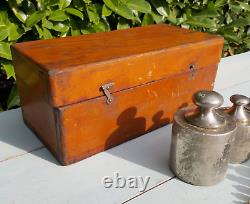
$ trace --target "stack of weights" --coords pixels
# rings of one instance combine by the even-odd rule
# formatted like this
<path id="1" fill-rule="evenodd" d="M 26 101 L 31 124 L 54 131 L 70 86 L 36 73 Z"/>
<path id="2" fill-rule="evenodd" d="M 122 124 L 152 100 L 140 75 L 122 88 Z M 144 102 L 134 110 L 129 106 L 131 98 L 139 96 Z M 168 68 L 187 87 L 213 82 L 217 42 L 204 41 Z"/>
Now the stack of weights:
<path id="1" fill-rule="evenodd" d="M 212 91 L 200 91 L 195 93 L 193 98 L 194 102 L 198 107 L 186 107 L 179 110 L 175 113 L 172 131 L 172 136 L 170 156 L 170 167 L 177 177 L 186 182 L 195 185 L 203 185 L 205 186 L 217 184 L 224 179 L 228 166 L 228 162 L 239 163 L 245 161 L 249 158 L 250 146 L 250 116 L 249 112 L 245 107 L 250 101 L 247 97 L 240 95 L 235 95 L 230 98 L 234 105 L 230 108 L 219 108 L 223 103 L 223 98 L 219 93 Z"/>

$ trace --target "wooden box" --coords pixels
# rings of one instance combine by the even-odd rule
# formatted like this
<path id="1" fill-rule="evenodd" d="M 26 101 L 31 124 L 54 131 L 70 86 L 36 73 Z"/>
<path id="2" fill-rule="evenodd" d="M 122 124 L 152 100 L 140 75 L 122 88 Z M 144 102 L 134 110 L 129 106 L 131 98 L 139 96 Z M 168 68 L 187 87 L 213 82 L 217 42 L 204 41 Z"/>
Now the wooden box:
<path id="1" fill-rule="evenodd" d="M 18 43 L 12 46 L 12 52 L 24 121 L 37 135 L 63 165 L 67 165 L 75 162 L 139 136 L 147 132 L 160 127 L 170 122 L 173 114 L 179 108 L 192 102 L 192 94 L 201 89 L 212 89 L 223 44 L 223 38 L 205 33 L 197 32 L 163 24 L 137 28 L 56 39 Z"/>

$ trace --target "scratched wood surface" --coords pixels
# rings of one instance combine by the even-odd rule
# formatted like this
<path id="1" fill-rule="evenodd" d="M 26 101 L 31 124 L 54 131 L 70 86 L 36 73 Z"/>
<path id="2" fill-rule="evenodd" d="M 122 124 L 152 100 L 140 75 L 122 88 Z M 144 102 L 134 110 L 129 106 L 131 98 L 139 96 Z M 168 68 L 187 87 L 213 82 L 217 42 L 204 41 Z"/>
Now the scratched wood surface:
<path id="1" fill-rule="evenodd" d="M 174 179 L 167 181 L 174 176 L 170 171 L 167 165 L 168 153 L 170 137 L 170 126 L 164 127 L 142 137 L 131 141 L 110 150 L 89 158 L 81 162 L 68 167 L 59 166 L 51 154 L 47 151 L 30 131 L 24 125 L 21 119 L 20 109 L 0 113 L 0 184 L 0 203 L 8 204 L 17 203 L 47 203 L 51 204 L 64 203 L 120 203 L 130 200 L 131 203 L 169 203 L 178 204 L 183 203 L 183 196 L 186 203 L 216 203 L 218 197 L 220 203 L 244 203 L 249 195 L 249 162 L 243 165 L 231 167 L 226 180 L 217 186 L 207 188 L 191 187 Z M 227 97 L 235 93 L 242 93 L 250 96 L 250 76 L 248 63 L 250 58 L 250 52 L 230 58 L 223 59 L 220 64 L 218 73 L 215 84 L 215 89 L 220 91 L 223 95 Z M 105 189 L 102 184 L 102 178 L 105 176 L 113 177 L 114 172 L 119 172 L 123 177 L 134 176 L 150 176 L 150 181 L 147 188 L 149 191 L 131 200 L 130 199 L 140 194 L 139 189 L 134 189 L 130 188 L 120 189 L 113 188 L 109 189 Z M 241 72 L 236 72 L 230 73 L 229 65 L 242 70 Z M 229 101 L 227 99 L 224 104 L 229 105 Z M 224 82 L 224 81 L 228 83 L 228 87 Z"/>

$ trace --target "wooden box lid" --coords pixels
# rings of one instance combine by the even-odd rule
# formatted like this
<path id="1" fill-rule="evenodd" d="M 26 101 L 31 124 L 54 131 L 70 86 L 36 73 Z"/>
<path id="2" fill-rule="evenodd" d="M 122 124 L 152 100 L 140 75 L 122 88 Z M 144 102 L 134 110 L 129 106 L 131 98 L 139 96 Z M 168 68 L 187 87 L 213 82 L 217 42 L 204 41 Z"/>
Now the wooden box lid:
<path id="1" fill-rule="evenodd" d="M 172 75 L 187 71 L 193 66 L 198 69 L 219 63 L 223 42 L 223 38 L 205 33 L 197 32 L 163 24 L 149 26 L 108 32 L 46 40 L 42 40 L 19 43 L 12 46 L 12 52 L 15 57 L 24 57 L 29 61 L 39 67 L 39 71 L 47 76 L 50 95 L 48 102 L 53 106 L 58 107 L 98 97 L 103 95 L 100 87 L 105 84 L 112 82 L 114 85 L 109 92 L 115 92 L 149 83 L 166 78 Z M 20 70 L 16 75 L 24 80 L 24 76 L 18 76 Z"/>

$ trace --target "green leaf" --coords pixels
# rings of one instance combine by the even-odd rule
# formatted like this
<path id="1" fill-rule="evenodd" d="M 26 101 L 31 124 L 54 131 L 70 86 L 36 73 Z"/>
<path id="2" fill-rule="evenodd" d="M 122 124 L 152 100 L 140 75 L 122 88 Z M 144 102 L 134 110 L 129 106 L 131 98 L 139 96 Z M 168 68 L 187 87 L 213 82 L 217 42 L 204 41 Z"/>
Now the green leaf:
<path id="1" fill-rule="evenodd" d="M 21 22 L 25 23 L 26 20 L 28 16 L 23 12 L 20 10 L 16 8 L 12 8 L 12 10 L 15 15 Z"/>
<path id="2" fill-rule="evenodd" d="M 177 13 L 175 9 L 171 10 L 170 9 L 167 17 L 167 19 L 168 21 L 174 24 L 177 24 L 178 26 L 177 21 Z"/>
<path id="3" fill-rule="evenodd" d="M 15 85 L 13 86 L 7 101 L 7 108 L 10 109 L 17 106 L 20 106 L 20 99 L 18 93 L 17 86 Z"/>
<path id="4" fill-rule="evenodd" d="M 0 57 L 10 60 L 12 59 L 11 54 L 10 48 L 10 44 L 5 42 L 0 42 Z"/>
<path id="5" fill-rule="evenodd" d="M 66 8 L 65 11 L 70 14 L 80 18 L 82 21 L 83 19 L 83 13 L 80 11 L 76 9 L 72 8 Z"/>
<path id="6" fill-rule="evenodd" d="M 230 13 L 228 12 L 226 12 L 224 16 L 223 18 L 222 16 L 222 20 L 225 20 L 225 23 L 228 24 L 232 22 L 233 20 Z M 224 19 L 224 17 L 225 17 L 225 18 Z"/>
<path id="7" fill-rule="evenodd" d="M 59 0 L 59 9 L 63 9 L 69 6 L 72 0 Z"/>
<path id="8" fill-rule="evenodd" d="M 33 2 L 25 0 L 22 5 L 22 8 L 23 12 L 27 14 L 28 15 L 30 15 L 37 11 L 35 4 Z"/>
<path id="9" fill-rule="evenodd" d="M 53 37 L 49 30 L 47 28 L 43 28 L 43 38 L 46 39 L 52 39 Z"/>
<path id="10" fill-rule="evenodd" d="M 230 28 L 226 27 L 223 27 L 219 29 L 218 32 L 219 34 L 223 35 L 223 37 L 230 43 L 228 44 L 233 43 L 238 44 L 242 43 L 242 39 L 239 37 L 237 33 L 233 32 L 233 30 L 229 27 Z"/>
<path id="11" fill-rule="evenodd" d="M 79 28 L 76 20 L 71 18 L 70 21 L 70 31 L 72 36 L 80 35 L 81 33 L 80 28 Z"/>
<path id="12" fill-rule="evenodd" d="M 81 29 L 82 34 L 86 34 L 100 32 L 109 31 L 110 29 L 109 25 L 105 21 L 101 20 L 98 24 L 91 24 L 86 27 L 87 28 Z"/>
<path id="13" fill-rule="evenodd" d="M 42 19 L 45 15 L 45 11 L 38 11 L 32 14 L 32 15 L 28 17 L 26 21 L 26 25 L 29 27 L 31 27 L 38 23 L 38 22 L 42 20 Z"/>
<path id="14" fill-rule="evenodd" d="M 236 2 L 240 5 L 239 6 L 242 10 L 249 11 L 250 11 L 250 5 L 246 2 L 242 2 L 238 1 Z"/>
<path id="15" fill-rule="evenodd" d="M 112 11 L 104 4 L 102 8 L 102 16 L 110 16 L 112 13 Z"/>
<path id="16" fill-rule="evenodd" d="M 61 32 L 59 36 L 60 37 L 66 37 L 68 32 L 68 31 L 64 32 Z"/>
<path id="17" fill-rule="evenodd" d="M 228 0 L 216 0 L 215 3 L 215 7 L 219 8 L 225 5 L 225 3 L 226 5 Z"/>
<path id="18" fill-rule="evenodd" d="M 48 9 L 53 6 L 58 6 L 60 4 L 59 0 L 36 0 L 37 4 L 39 10 L 43 10 Z"/>
<path id="19" fill-rule="evenodd" d="M 154 20 L 157 24 L 159 23 L 163 23 L 165 18 L 165 17 L 160 15 L 154 11 L 153 10 L 151 14 Z"/>
<path id="20" fill-rule="evenodd" d="M 84 4 L 82 0 L 73 0 L 73 7 L 79 10 L 83 11 L 84 7 Z"/>
<path id="21" fill-rule="evenodd" d="M 16 0 L 17 4 L 19 5 L 25 0 Z"/>
<path id="22" fill-rule="evenodd" d="M 98 8 L 94 5 L 89 4 L 91 5 L 86 5 L 88 17 L 90 22 L 92 22 L 96 24 L 98 24 L 100 19 L 100 17 L 98 13 Z"/>
<path id="23" fill-rule="evenodd" d="M 151 14 L 146 13 L 143 18 L 142 25 L 142 26 L 149 25 L 154 23 L 154 20 Z"/>
<path id="24" fill-rule="evenodd" d="M 9 5 L 11 9 L 14 14 L 21 22 L 25 23 L 26 20 L 28 16 L 21 10 L 19 9 L 17 4 L 15 0 L 8 0 Z"/>
<path id="25" fill-rule="evenodd" d="M 123 18 L 119 18 L 118 25 L 117 23 L 117 28 L 118 30 L 123 29 L 125 29 L 130 28 L 129 21 L 128 20 Z"/>
<path id="26" fill-rule="evenodd" d="M 151 7 L 149 3 L 147 1 L 143 0 L 127 0 L 126 3 L 126 4 L 130 9 L 138 11 L 144 13 L 150 13 L 151 11 Z"/>
<path id="27" fill-rule="evenodd" d="M 234 20 L 229 24 L 224 27 L 242 27 L 250 25 L 250 19 L 244 18 L 240 18 L 235 20 Z"/>
<path id="28" fill-rule="evenodd" d="M 236 1 L 230 1 L 229 4 L 229 8 L 232 12 L 233 11 L 234 14 L 237 14 L 242 12 L 242 9 Z"/>
<path id="29" fill-rule="evenodd" d="M 207 18 L 192 18 L 187 20 L 183 23 L 188 24 L 195 27 L 213 28 L 216 28 L 216 22 L 215 24 L 214 20 Z"/>
<path id="30" fill-rule="evenodd" d="M 225 30 L 225 31 L 221 33 L 225 39 L 229 40 L 231 42 L 238 44 L 242 43 L 242 41 L 240 37 L 235 33 L 230 30 Z"/>
<path id="31" fill-rule="evenodd" d="M 68 16 L 64 11 L 60 10 L 58 10 L 54 11 L 51 15 L 50 13 L 49 20 L 56 21 L 64 21 L 68 19 L 69 18 Z"/>
<path id="32" fill-rule="evenodd" d="M 93 0 L 83 0 L 86 4 L 90 4 L 92 1 Z"/>
<path id="33" fill-rule="evenodd" d="M 3 61 L 2 63 L 1 61 L 2 67 L 5 71 L 7 75 L 7 78 L 13 77 L 15 79 L 16 78 L 15 75 L 14 68 L 10 61 Z"/>
<path id="34" fill-rule="evenodd" d="M 41 28 L 39 27 L 41 26 L 35 25 L 35 27 L 39 35 L 39 38 L 42 39 L 43 37 L 43 29 Z"/>
<path id="35" fill-rule="evenodd" d="M 250 37 L 245 39 L 244 38 L 244 43 L 245 43 L 248 49 L 250 49 Z"/>
<path id="36" fill-rule="evenodd" d="M 5 11 L 1 10 L 0 13 L 0 26 L 4 26 L 10 24 L 10 21 L 9 20 L 7 11 Z"/>
<path id="37" fill-rule="evenodd" d="M 59 22 L 55 24 L 52 29 L 56 31 L 65 33 L 69 30 L 69 26 L 63 23 L 63 22 Z"/>
<path id="38" fill-rule="evenodd" d="M 43 18 L 42 21 L 42 26 L 46 28 L 51 29 L 53 28 L 53 23 L 49 21 L 45 18 Z"/>
<path id="39" fill-rule="evenodd" d="M 150 0 L 150 1 L 159 14 L 165 17 L 166 17 L 168 16 L 167 9 L 166 10 L 167 6 L 167 5 L 165 1 L 161 0 Z"/>
<path id="40" fill-rule="evenodd" d="M 18 24 L 11 23 L 9 26 L 9 30 L 8 41 L 15 41 L 19 39 L 24 33 L 24 30 L 17 25 Z"/>
<path id="41" fill-rule="evenodd" d="M 117 0 L 104 0 L 105 5 L 109 8 L 114 12 L 123 17 L 127 19 L 134 19 L 134 17 L 133 13 L 126 5 L 121 2 L 120 2 Z"/>
<path id="42" fill-rule="evenodd" d="M 96 33 L 97 32 L 101 32 L 110 31 L 110 29 L 109 25 L 106 21 L 102 20 L 97 24 L 95 24 L 92 26 Z"/>
<path id="43" fill-rule="evenodd" d="M 9 34 L 9 30 L 8 26 L 0 26 L 0 41 L 2 41 L 7 38 Z"/>
<path id="44" fill-rule="evenodd" d="M 203 9 L 199 12 L 193 12 L 192 15 L 194 17 L 202 17 L 206 18 L 210 17 L 214 17 L 218 16 L 218 13 L 215 7 L 213 6 L 214 7 L 209 7 L 205 9 Z"/>
<path id="45" fill-rule="evenodd" d="M 83 29 L 81 29 L 81 33 L 84 34 L 88 34 L 95 33 L 96 32 L 93 27 L 87 27 Z"/>

